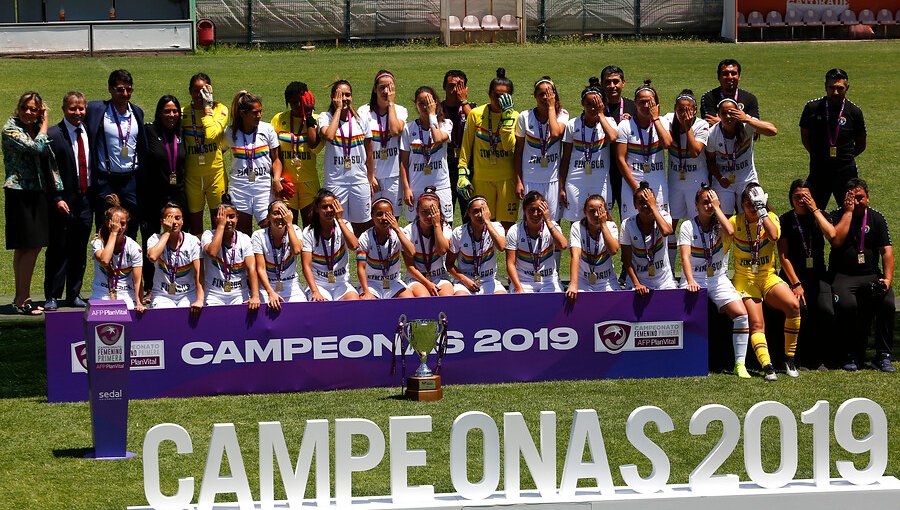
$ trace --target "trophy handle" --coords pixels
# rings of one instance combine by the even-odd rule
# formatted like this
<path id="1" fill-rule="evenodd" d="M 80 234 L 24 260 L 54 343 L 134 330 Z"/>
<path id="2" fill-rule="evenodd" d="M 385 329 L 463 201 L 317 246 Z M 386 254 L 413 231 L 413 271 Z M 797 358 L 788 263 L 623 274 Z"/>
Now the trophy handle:
<path id="1" fill-rule="evenodd" d="M 448 338 L 448 321 L 445 312 L 440 312 L 439 317 L 439 321 L 437 345 L 436 344 L 438 358 L 436 367 L 434 373 L 439 374 L 441 370 L 442 360 L 447 348 Z"/>

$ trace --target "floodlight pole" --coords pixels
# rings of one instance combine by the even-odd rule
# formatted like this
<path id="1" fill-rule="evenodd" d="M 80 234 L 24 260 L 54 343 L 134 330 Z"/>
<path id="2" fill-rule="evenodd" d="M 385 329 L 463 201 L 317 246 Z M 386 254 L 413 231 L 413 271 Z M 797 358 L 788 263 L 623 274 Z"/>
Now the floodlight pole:
<path id="1" fill-rule="evenodd" d="M 345 37 L 347 46 L 349 47 L 351 43 L 351 26 L 350 28 L 351 20 L 351 0 L 345 0 Z"/>

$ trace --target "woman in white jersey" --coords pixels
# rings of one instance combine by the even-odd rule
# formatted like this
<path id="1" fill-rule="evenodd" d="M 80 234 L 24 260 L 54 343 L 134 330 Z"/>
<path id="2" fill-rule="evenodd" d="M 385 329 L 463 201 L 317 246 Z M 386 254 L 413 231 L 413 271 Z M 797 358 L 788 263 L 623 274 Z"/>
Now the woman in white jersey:
<path id="1" fill-rule="evenodd" d="M 404 256 L 410 257 L 414 255 L 416 249 L 403 232 L 392 212 L 393 208 L 389 200 L 383 198 L 374 200 L 372 208 L 373 226 L 362 234 L 357 251 L 357 271 L 360 283 L 359 295 L 361 299 L 380 299 L 413 297 L 413 294 L 401 277 L 401 251 Z"/>
<path id="2" fill-rule="evenodd" d="M 301 258 L 304 276 L 308 284 L 307 296 L 310 301 L 354 300 L 359 298 L 359 293 L 349 284 L 349 253 L 355 252 L 358 246 L 358 241 L 352 230 L 351 224 L 343 218 L 343 208 L 340 202 L 332 192 L 324 188 L 319 190 L 313 201 L 313 213 L 310 225 L 305 228 L 303 233 Z"/>
<path id="3" fill-rule="evenodd" d="M 584 202 L 583 219 L 572 224 L 570 232 L 569 243 L 573 268 L 577 260 L 577 277 L 573 276 L 566 292 L 567 299 L 575 301 L 578 292 L 591 292 L 621 290 L 613 266 L 613 256 L 619 251 L 618 230 L 604 199 L 600 194 L 591 194 Z"/>
<path id="4" fill-rule="evenodd" d="M 673 289 L 677 288 L 671 269 L 666 240 L 673 232 L 671 216 L 657 205 L 655 194 L 647 182 L 642 180 L 634 194 L 633 207 L 638 212 L 622 221 L 620 232 L 620 241 L 623 265 L 634 289 L 640 295 L 648 294 L 651 289 L 656 290 Z"/>
<path id="5" fill-rule="evenodd" d="M 563 108 L 555 85 L 549 76 L 544 76 L 535 82 L 533 94 L 537 104 L 535 108 L 521 112 L 516 121 L 516 142 L 514 160 L 517 178 L 516 193 L 521 200 L 528 193 L 536 190 L 546 198 L 552 220 L 558 220 L 560 214 L 559 201 L 559 173 L 562 151 L 562 140 L 569 117 L 568 112 Z"/>
<path id="6" fill-rule="evenodd" d="M 560 168 L 560 179 L 559 202 L 565 219 L 574 222 L 583 219 L 586 197 L 593 194 L 599 194 L 607 204 L 612 203 L 612 189 L 610 181 L 611 147 L 617 137 L 617 125 L 613 118 L 604 116 L 603 91 L 600 87 L 600 81 L 595 77 L 591 77 L 587 88 L 583 90 L 581 98 L 583 110 L 581 116 L 568 120 L 563 138 L 563 153 Z"/>
<path id="7" fill-rule="evenodd" d="M 417 219 L 402 229 L 404 233 L 416 248 L 413 257 L 404 256 L 407 269 L 406 281 L 410 289 L 416 297 L 446 295 L 453 295 L 453 286 L 449 279 L 445 263 L 446 256 L 449 249 L 451 234 L 450 226 L 443 219 L 441 201 L 433 187 L 427 187 L 417 200 Z"/>
<path id="8" fill-rule="evenodd" d="M 706 151 L 707 164 L 711 176 L 712 186 L 721 201 L 723 211 L 729 216 L 739 212 L 741 194 L 751 182 L 759 182 L 754 160 L 754 139 L 756 133 L 766 136 L 776 136 L 777 128 L 771 123 L 754 118 L 740 109 L 734 99 L 727 98 L 718 102 L 718 113 L 720 120 L 710 130 Z"/>
<path id="9" fill-rule="evenodd" d="M 276 200 L 269 205 L 267 226 L 254 232 L 251 238 L 251 244 L 256 261 L 256 269 L 262 293 L 263 302 L 271 309 L 280 310 L 281 302 L 306 302 L 306 297 L 300 285 L 296 262 L 297 257 L 301 251 L 301 228 L 294 224 L 293 214 L 283 200 Z"/>
<path id="10" fill-rule="evenodd" d="M 621 218 L 626 218 L 634 214 L 633 204 L 626 197 L 637 191 L 640 182 L 647 182 L 656 198 L 656 203 L 663 211 L 668 211 L 668 189 L 665 164 L 665 150 L 673 143 L 667 124 L 660 116 L 658 96 L 650 81 L 646 80 L 635 92 L 634 99 L 637 111 L 637 116 L 622 121 L 619 125 L 616 150 L 617 162 L 622 175 L 622 189 Z"/>
<path id="11" fill-rule="evenodd" d="M 395 104 L 395 79 L 391 71 L 379 70 L 376 74 L 369 102 L 359 107 L 358 112 L 361 122 L 367 122 L 372 135 L 372 147 L 374 162 L 374 181 L 371 182 L 373 199 L 386 198 L 393 204 L 395 217 L 401 214 L 400 159 L 399 139 L 408 118 L 408 112 L 405 107 Z"/>
<path id="12" fill-rule="evenodd" d="M 732 339 L 735 363 L 734 371 L 739 378 L 750 378 L 744 364 L 749 338 L 749 321 L 746 307 L 727 275 L 730 239 L 734 234 L 734 227 L 722 210 L 720 201 L 715 192 L 705 182 L 695 194 L 695 200 L 697 215 L 691 220 L 684 221 L 679 229 L 678 242 L 684 276 L 681 286 L 691 292 L 697 292 L 702 288 L 706 288 L 708 297 L 720 312 L 724 312 L 733 322 Z"/>
<path id="13" fill-rule="evenodd" d="M 469 220 L 453 230 L 450 245 L 450 251 L 447 256 L 447 268 L 456 280 L 454 284 L 454 295 L 501 294 L 507 293 L 497 278 L 497 254 L 504 251 L 506 247 L 505 230 L 500 222 L 493 222 L 486 197 L 476 195 L 469 200 L 466 210 Z"/>
<path id="14" fill-rule="evenodd" d="M 152 234 L 147 243 L 147 259 L 157 265 L 153 278 L 151 307 L 158 308 L 190 307 L 192 313 L 199 313 L 205 300 L 201 279 L 201 257 L 202 251 L 199 238 L 183 230 L 184 224 L 183 212 L 180 205 L 169 201 L 161 211 L 162 233 Z"/>
<path id="15" fill-rule="evenodd" d="M 406 206 L 406 220 L 412 222 L 416 216 L 416 201 L 426 188 L 431 187 L 440 199 L 443 217 L 452 223 L 453 215 L 452 198 L 447 160 L 447 151 L 453 126 L 451 121 L 443 117 L 443 109 L 438 108 L 439 102 L 437 95 L 431 87 L 423 86 L 416 90 L 415 99 L 418 118 L 407 123 L 403 131 L 400 144 L 400 175 L 404 202 Z"/>
<path id="16" fill-rule="evenodd" d="M 201 237 L 201 244 L 205 254 L 204 269 L 206 304 L 210 306 L 247 304 L 250 310 L 258 310 L 260 302 L 255 258 L 252 249 L 250 237 L 237 230 L 238 212 L 226 193 L 218 207 L 215 230 L 206 230 Z"/>
<path id="17" fill-rule="evenodd" d="M 252 220 L 261 225 L 267 216 L 267 209 L 272 197 L 273 191 L 278 195 L 282 189 L 281 178 L 282 166 L 279 156 L 279 141 L 276 132 L 270 123 L 261 122 L 262 110 L 262 101 L 243 89 L 235 95 L 232 105 L 232 123 L 225 129 L 224 146 L 231 149 L 232 163 L 228 181 L 228 192 L 238 213 L 237 229 L 249 236 L 252 231 Z"/>
<path id="18" fill-rule="evenodd" d="M 140 245 L 126 235 L 127 224 L 129 220 L 129 212 L 122 207 L 117 194 L 110 194 L 104 199 L 108 208 L 104 214 L 105 220 L 91 243 L 94 261 L 94 271 L 91 299 L 104 300 L 123 300 L 129 309 L 133 309 L 139 313 L 144 311 L 143 298 L 143 290 L 141 285 L 143 258 Z"/>
<path id="19" fill-rule="evenodd" d="M 320 134 L 325 143 L 323 150 L 324 176 L 324 186 L 338 197 L 353 228 L 355 235 L 359 235 L 371 225 L 371 211 L 372 191 L 379 186 L 375 177 L 375 165 L 373 153 L 372 134 L 369 122 L 360 117 L 352 105 L 352 86 L 345 80 L 338 80 L 332 84 L 331 93 L 332 100 L 328 111 L 319 113 L 318 122 Z"/>
<path id="20" fill-rule="evenodd" d="M 510 291 L 514 293 L 535 293 L 562 292 L 554 250 L 565 250 L 568 245 L 561 228 L 552 218 L 550 207 L 542 194 L 536 191 L 530 191 L 523 200 L 523 220 L 511 227 L 507 233 L 506 252 L 506 263 L 510 281 Z"/>

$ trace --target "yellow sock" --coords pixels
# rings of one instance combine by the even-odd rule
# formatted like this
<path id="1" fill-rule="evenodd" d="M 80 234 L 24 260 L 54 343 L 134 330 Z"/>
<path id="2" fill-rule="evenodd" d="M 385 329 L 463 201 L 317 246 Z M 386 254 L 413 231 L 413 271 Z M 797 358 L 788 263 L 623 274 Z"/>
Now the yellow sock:
<path id="1" fill-rule="evenodd" d="M 801 320 L 800 315 L 795 317 L 786 317 L 784 324 L 784 329 L 785 351 L 786 356 L 791 357 L 795 355 L 797 344 L 797 340 L 799 332 Z"/>
<path id="2" fill-rule="evenodd" d="M 764 367 L 772 363 L 771 361 L 766 341 L 765 333 L 760 332 L 750 334 L 750 341 L 760 365 Z"/>

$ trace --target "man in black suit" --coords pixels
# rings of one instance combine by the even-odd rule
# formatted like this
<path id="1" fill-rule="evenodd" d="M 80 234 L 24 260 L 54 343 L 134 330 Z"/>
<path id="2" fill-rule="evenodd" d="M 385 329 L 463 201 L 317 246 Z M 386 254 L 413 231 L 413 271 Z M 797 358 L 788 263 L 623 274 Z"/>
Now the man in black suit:
<path id="1" fill-rule="evenodd" d="M 50 204 L 50 242 L 46 254 L 44 289 L 46 301 L 45 310 L 57 310 L 65 289 L 68 306 L 84 307 L 85 303 L 80 296 L 87 260 L 86 253 L 93 220 L 93 211 L 90 196 L 90 147 L 87 134 L 82 121 L 86 111 L 86 100 L 81 92 L 73 91 L 65 95 L 62 108 L 64 119 L 49 129 L 48 133 L 64 187 Z"/>
<path id="2" fill-rule="evenodd" d="M 132 103 L 133 81 L 131 74 L 125 70 L 115 70 L 108 76 L 108 87 L 111 97 L 106 101 L 92 101 L 88 104 L 84 121 L 91 146 L 90 162 L 92 183 L 96 197 L 94 206 L 97 228 L 102 224 L 106 209 L 105 198 L 112 193 L 117 194 L 123 207 L 130 212 L 130 218 L 126 234 L 136 240 L 140 220 L 138 194 L 138 178 L 141 162 L 146 159 L 146 136 L 144 128 L 144 112 Z"/>

